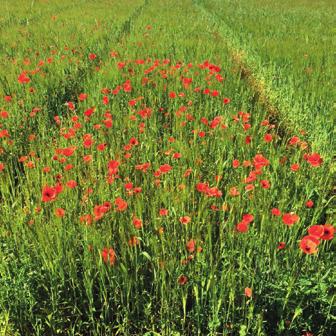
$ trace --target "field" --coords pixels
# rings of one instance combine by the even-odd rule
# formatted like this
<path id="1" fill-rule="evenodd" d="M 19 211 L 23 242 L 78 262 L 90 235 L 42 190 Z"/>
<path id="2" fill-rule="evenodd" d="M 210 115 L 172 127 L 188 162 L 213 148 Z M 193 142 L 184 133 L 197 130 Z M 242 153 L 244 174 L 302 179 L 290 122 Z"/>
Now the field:
<path id="1" fill-rule="evenodd" d="M 35 335 L 143 335 L 334 336 L 336 328 L 335 188 L 336 54 L 336 9 L 334 0 L 282 0 L 168 0 L 98 0 L 18 1 L 0 0 L 0 206 L 0 336 Z"/>

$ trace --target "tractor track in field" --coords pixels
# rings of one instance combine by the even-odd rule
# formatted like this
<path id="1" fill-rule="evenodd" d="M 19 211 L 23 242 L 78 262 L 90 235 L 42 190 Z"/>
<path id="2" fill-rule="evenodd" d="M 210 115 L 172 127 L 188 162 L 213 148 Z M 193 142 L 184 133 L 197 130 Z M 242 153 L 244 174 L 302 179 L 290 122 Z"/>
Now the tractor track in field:
<path id="1" fill-rule="evenodd" d="M 142 4 L 134 9 L 131 13 L 124 21 L 120 23 L 118 33 L 116 34 L 115 41 L 119 45 L 130 32 L 132 23 L 137 19 L 149 2 L 149 0 L 145 0 Z M 64 90 L 65 92 L 61 97 L 56 99 L 58 105 L 62 105 L 66 101 L 73 100 L 77 105 L 78 101 L 78 96 L 85 88 L 81 85 L 75 85 L 71 84 L 68 90 Z M 93 68 L 87 68 L 79 68 L 74 75 L 68 74 L 72 76 L 71 80 L 67 80 L 68 83 L 85 83 L 86 79 L 90 77 L 93 73 Z M 53 110 L 54 103 L 49 105 L 49 110 Z M 53 87 L 54 92 L 62 92 L 58 86 L 55 91 Z M 53 97 L 49 93 L 48 97 Z M 60 86 L 63 87 L 63 84 Z"/>
<path id="2" fill-rule="evenodd" d="M 145 7 L 147 7 L 150 2 L 150 0 L 145 0 L 143 4 L 136 8 L 130 15 L 123 23 L 117 35 L 117 43 L 120 43 L 129 33 L 130 35 L 132 23 L 137 20 L 140 15 L 143 11 Z"/>
<path id="3" fill-rule="evenodd" d="M 214 35 L 221 40 L 226 45 L 229 52 L 229 56 L 233 64 L 237 69 L 240 74 L 240 78 L 246 81 L 254 93 L 253 100 L 261 104 L 266 110 L 270 120 L 276 126 L 278 135 L 282 138 L 286 135 L 294 134 L 298 132 L 289 125 L 284 123 L 281 119 L 281 110 L 274 104 L 273 104 L 267 92 L 265 84 L 260 80 L 256 76 L 253 72 L 252 67 L 244 61 L 245 52 L 241 50 L 235 49 L 232 45 L 223 35 L 218 28 Z M 199 1 L 195 1 L 195 5 L 204 16 L 206 16 L 207 20 L 213 24 L 213 26 L 218 27 L 217 23 L 214 19 L 212 14 L 199 3 Z"/>
<path id="4" fill-rule="evenodd" d="M 74 72 L 68 72 L 66 80 L 58 83 L 57 85 L 48 88 L 46 99 L 46 107 L 51 124 L 54 119 L 55 113 L 59 108 L 63 106 L 66 101 L 74 101 L 76 105 L 78 102 L 78 95 L 84 91 L 84 85 L 78 83 L 84 83 L 92 75 L 94 71 L 92 67 L 80 67 Z M 124 21 L 120 23 L 120 28 L 115 38 L 116 43 L 119 44 L 127 37 L 131 30 L 131 26 L 138 18 L 146 6 L 149 4 L 150 0 L 145 0 L 140 6 L 136 7 Z M 24 176 L 23 164 L 17 163 L 13 156 L 11 159 L 12 165 L 12 170 L 14 173 L 13 178 L 12 193 L 15 194 L 13 190 L 18 188 L 20 180 L 20 176 Z M 0 77 L 0 87 L 2 86 L 7 95 L 11 95 L 11 90 L 8 84 L 8 81 L 6 77 Z M 0 203 L 3 197 L 0 191 Z"/>
<path id="5" fill-rule="evenodd" d="M 270 122 L 275 125 L 277 134 L 281 139 L 285 137 L 297 134 L 299 132 L 282 120 L 282 112 L 272 101 L 267 92 L 265 84 L 260 80 L 257 77 L 254 73 L 252 67 L 245 60 L 246 51 L 236 49 L 222 34 L 219 30 L 214 34 L 226 45 L 229 52 L 229 56 L 233 64 L 238 70 L 241 79 L 247 82 L 248 86 L 251 88 L 254 94 L 253 99 L 264 107 L 267 113 Z M 325 199 L 331 203 L 326 210 L 336 208 L 336 183 L 332 182 L 330 188 L 326 194 Z M 213 19 L 213 15 L 206 9 L 202 6 L 201 2 L 196 0 L 194 3 L 195 7 L 216 27 L 218 27 L 217 22 Z M 324 217 L 329 221 L 335 216 L 332 212 L 331 216 L 325 215 Z M 336 177 L 334 173 L 332 181 L 336 181 Z M 311 150 L 311 145 L 309 142 L 308 146 Z M 336 158 L 332 161 L 335 162 Z"/>

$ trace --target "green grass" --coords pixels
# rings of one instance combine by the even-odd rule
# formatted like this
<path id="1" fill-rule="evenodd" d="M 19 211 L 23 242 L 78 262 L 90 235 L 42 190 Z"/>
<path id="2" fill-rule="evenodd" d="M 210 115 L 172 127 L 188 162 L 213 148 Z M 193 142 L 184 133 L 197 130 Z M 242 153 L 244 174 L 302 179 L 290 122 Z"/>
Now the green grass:
<path id="1" fill-rule="evenodd" d="M 214 1 L 199 2 L 185 1 L 83 1 L 21 2 L 18 12 L 12 2 L 7 1 L 1 14 L 0 103 L 0 132 L 7 130 L 10 136 L 0 135 L 0 207 L 0 335 L 301 335 L 305 330 L 317 335 L 331 336 L 336 326 L 335 292 L 336 284 L 335 240 L 325 240 L 315 234 L 320 242 L 317 253 L 307 254 L 300 249 L 300 242 L 312 225 L 334 223 L 333 199 L 329 192 L 334 172 L 331 151 L 320 151 L 323 161 L 315 167 L 308 162 L 309 155 L 321 147 L 310 134 L 300 135 L 300 145 L 288 145 L 293 136 L 269 119 L 267 108 L 257 100 L 255 91 L 237 70 L 232 58 L 232 45 L 238 40 L 232 35 L 226 35 L 220 23 L 227 19 Z M 283 219 L 272 214 L 272 208 L 279 208 L 282 213 L 294 213 L 300 217 L 292 226 L 285 225 Z M 56 185 L 64 187 L 52 202 L 43 202 L 43 188 Z M 239 232 L 238 225 L 246 214 L 254 215 L 246 233 Z M 97 209 L 106 201 L 111 206 L 96 221 Z M 119 197 L 127 202 L 127 209 L 119 212 L 115 202 Z M 27 71 L 30 83 L 19 84 L 18 77 L 22 71 Z M 261 168 L 256 163 L 260 153 L 270 162 Z M 103 253 L 111 247 L 117 259 L 109 261 Z M 111 160 L 119 161 L 118 169 L 111 172 Z M 147 171 L 139 171 L 139 164 L 150 163 Z M 296 173 L 290 169 L 295 162 L 301 166 Z M 93 106 L 95 110 L 89 118 L 84 113 Z M 134 219 L 142 219 L 142 227 L 135 227 Z M 190 217 L 190 223 L 181 224 L 182 216 Z M 64 209 L 64 217 L 57 216 L 57 209 Z M 209 184 L 205 194 L 199 183 Z M 278 249 L 278 242 L 286 242 L 286 248 Z M 293 120 L 294 129 L 305 126 Z M 169 210 L 166 217 L 159 213 L 162 208 Z M 265 134 L 272 135 L 272 142 L 265 141 Z M 252 289 L 252 297 L 246 296 L 246 288 Z M 234 160 L 239 160 L 241 166 L 233 168 Z M 309 199 L 315 203 L 311 208 L 305 204 Z M 88 95 L 82 102 L 79 97 L 82 92 Z M 86 141 L 90 136 L 94 142 L 91 147 Z M 77 185 L 70 188 L 68 181 L 76 181 Z M 72 102 L 76 109 L 70 110 L 67 102 Z M 276 51 L 271 59 L 278 63 Z M 282 97 L 292 104 L 290 95 Z M 208 87 L 214 96 L 203 92 Z M 119 93 L 110 93 L 120 85 Z M 240 194 L 232 195 L 234 187 Z M 63 150 L 73 148 L 73 154 Z"/>

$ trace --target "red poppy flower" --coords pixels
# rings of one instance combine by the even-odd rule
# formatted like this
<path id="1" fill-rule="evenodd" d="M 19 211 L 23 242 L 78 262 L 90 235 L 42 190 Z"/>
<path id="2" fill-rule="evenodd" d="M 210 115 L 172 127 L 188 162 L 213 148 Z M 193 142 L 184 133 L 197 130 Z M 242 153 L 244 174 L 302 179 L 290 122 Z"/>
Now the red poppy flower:
<path id="1" fill-rule="evenodd" d="M 129 144 L 132 144 L 130 145 L 135 146 L 139 144 L 139 141 L 134 137 L 133 137 L 129 140 Z"/>
<path id="2" fill-rule="evenodd" d="M 102 102 L 105 106 L 106 105 L 109 103 L 109 99 L 108 96 L 103 96 Z"/>
<path id="3" fill-rule="evenodd" d="M 132 190 L 133 186 L 133 183 L 131 182 L 126 183 L 124 184 L 124 188 L 127 190 Z"/>
<path id="4" fill-rule="evenodd" d="M 216 117 L 212 120 L 210 124 L 210 128 L 214 129 L 221 123 L 222 119 L 222 117 L 220 116 L 218 116 Z"/>
<path id="5" fill-rule="evenodd" d="M 187 276 L 183 275 L 181 275 L 178 279 L 179 286 L 180 285 L 185 285 L 188 281 L 188 280 Z"/>
<path id="6" fill-rule="evenodd" d="M 244 290 L 244 293 L 246 297 L 251 298 L 252 294 L 252 289 L 248 287 L 247 286 Z"/>
<path id="7" fill-rule="evenodd" d="M 234 161 L 233 159 L 232 166 L 232 167 L 236 169 L 237 168 L 241 165 L 240 164 L 239 160 L 235 159 Z"/>
<path id="8" fill-rule="evenodd" d="M 312 332 L 308 331 L 303 331 L 301 335 L 302 336 L 314 336 L 314 334 Z"/>
<path id="9" fill-rule="evenodd" d="M 294 136 L 289 140 L 289 144 L 291 145 L 295 145 L 298 144 L 300 140 L 299 137 L 295 136 Z"/>
<path id="10" fill-rule="evenodd" d="M 65 213 L 65 210 L 61 208 L 56 208 L 55 213 L 56 216 L 60 218 L 64 217 Z"/>
<path id="11" fill-rule="evenodd" d="M 272 134 L 265 134 L 264 139 L 265 142 L 270 143 L 272 140 L 273 139 Z"/>
<path id="12" fill-rule="evenodd" d="M 322 240 L 332 240 L 334 236 L 335 228 L 330 224 L 327 224 L 323 225 L 324 232 L 322 236 L 321 237 Z"/>
<path id="13" fill-rule="evenodd" d="M 80 93 L 78 97 L 79 100 L 82 101 L 86 100 L 88 95 L 84 93 Z"/>
<path id="14" fill-rule="evenodd" d="M 271 188 L 270 187 L 270 182 L 267 180 L 261 180 L 260 183 L 262 188 L 267 189 Z"/>
<path id="15" fill-rule="evenodd" d="M 3 129 L 5 130 L 0 130 L 0 138 L 10 138 L 10 135 L 7 129 Z"/>
<path id="16" fill-rule="evenodd" d="M 286 243 L 284 242 L 279 242 L 277 247 L 279 251 L 280 250 L 281 250 L 285 248 L 286 247 Z"/>
<path id="17" fill-rule="evenodd" d="M 317 246 L 319 245 L 319 241 L 316 237 L 312 236 L 304 236 L 300 242 L 300 247 L 302 251 L 306 254 L 313 254 L 317 252 L 318 251 Z"/>
<path id="18" fill-rule="evenodd" d="M 229 194 L 229 195 L 235 197 L 235 196 L 239 196 L 240 194 L 240 193 L 236 187 L 232 187 L 231 189 L 230 187 Z"/>
<path id="19" fill-rule="evenodd" d="M 52 201 L 56 199 L 57 193 L 55 187 L 45 186 L 42 191 L 42 201 L 44 202 L 48 202 Z"/>
<path id="20" fill-rule="evenodd" d="M 187 168 L 189 169 L 185 169 L 187 170 L 185 171 L 183 176 L 186 177 L 190 176 L 192 172 L 192 169 L 191 168 Z"/>
<path id="21" fill-rule="evenodd" d="M 201 192 L 202 193 L 206 193 L 208 189 L 209 188 L 207 183 L 205 183 L 199 182 L 201 183 L 197 183 L 196 186 L 197 191 Z"/>
<path id="22" fill-rule="evenodd" d="M 251 124 L 247 123 L 246 122 L 243 126 L 244 130 L 246 131 L 250 129 L 251 128 Z"/>
<path id="23" fill-rule="evenodd" d="M 253 163 L 256 169 L 258 170 L 264 167 L 269 165 L 269 161 L 261 154 L 258 154 L 254 157 L 253 162 Z"/>
<path id="24" fill-rule="evenodd" d="M 305 204 L 307 208 L 312 208 L 314 206 L 314 202 L 312 200 L 308 200 Z"/>
<path id="25" fill-rule="evenodd" d="M 180 223 L 185 225 L 189 223 L 191 220 L 192 219 L 188 216 L 187 216 L 180 217 Z"/>
<path id="26" fill-rule="evenodd" d="M 165 173 L 169 172 L 172 168 L 169 164 L 163 164 L 165 165 L 161 165 L 159 168 L 159 169 L 161 173 Z"/>
<path id="27" fill-rule="evenodd" d="M 254 216 L 251 214 L 244 214 L 243 217 L 243 222 L 244 222 L 248 224 L 249 224 L 254 220 Z"/>
<path id="28" fill-rule="evenodd" d="M 196 247 L 196 243 L 195 240 L 192 239 L 190 240 L 186 243 L 186 249 L 187 249 L 189 253 L 193 253 L 194 252 Z"/>
<path id="29" fill-rule="evenodd" d="M 121 212 L 126 210 L 128 206 L 127 202 L 120 197 L 119 197 L 115 200 L 115 204 L 117 208 L 118 209 L 116 210 Z"/>
<path id="30" fill-rule="evenodd" d="M 249 175 L 246 179 L 245 177 L 244 183 L 249 183 L 253 182 L 257 179 L 257 175 L 255 171 L 251 171 L 249 174 Z"/>
<path id="31" fill-rule="evenodd" d="M 134 217 L 133 220 L 133 225 L 135 228 L 136 229 L 141 229 L 143 225 L 142 220 L 138 218 Z"/>
<path id="32" fill-rule="evenodd" d="M 67 164 L 64 168 L 65 171 L 68 171 L 72 169 L 73 167 L 73 165 L 71 164 Z"/>
<path id="33" fill-rule="evenodd" d="M 295 172 L 299 170 L 300 169 L 300 165 L 296 163 L 292 164 L 290 168 L 291 170 L 291 171 Z"/>
<path id="34" fill-rule="evenodd" d="M 84 156 L 83 157 L 83 161 L 86 163 L 88 163 L 92 161 L 92 155 L 86 155 Z"/>
<path id="35" fill-rule="evenodd" d="M 140 187 L 135 187 L 133 190 L 134 194 L 141 193 L 142 192 L 142 188 Z"/>
<path id="36" fill-rule="evenodd" d="M 86 117 L 90 117 L 95 111 L 95 108 L 91 108 L 87 109 L 84 113 L 84 114 Z"/>
<path id="37" fill-rule="evenodd" d="M 318 153 L 313 153 L 311 154 L 306 154 L 304 157 L 309 164 L 314 167 L 319 167 L 323 162 L 323 160 Z"/>
<path id="38" fill-rule="evenodd" d="M 75 106 L 73 102 L 66 102 L 65 106 L 66 105 L 72 112 L 75 108 Z"/>
<path id="39" fill-rule="evenodd" d="M 289 226 L 291 226 L 297 222 L 298 222 L 300 218 L 299 217 L 299 216 L 293 213 L 285 213 L 284 215 L 283 213 L 282 219 L 283 223 Z"/>
<path id="40" fill-rule="evenodd" d="M 247 191 L 251 191 L 254 190 L 255 186 L 252 184 L 248 184 L 245 186 L 245 190 Z"/>
<path id="41" fill-rule="evenodd" d="M 211 187 L 213 188 L 209 188 L 207 192 L 207 196 L 211 197 L 215 197 L 218 198 L 222 196 L 222 192 L 216 187 Z"/>
<path id="42" fill-rule="evenodd" d="M 62 192 L 63 191 L 63 187 L 61 183 L 57 183 L 55 186 L 56 195 L 57 194 L 58 194 Z"/>
<path id="43" fill-rule="evenodd" d="M 107 264 L 109 263 L 111 267 L 112 266 L 115 264 L 116 260 L 116 255 L 114 249 L 112 247 L 108 248 L 109 247 L 104 247 L 101 252 L 101 256 L 103 260 L 104 263 Z"/>
<path id="44" fill-rule="evenodd" d="M 203 117 L 200 119 L 201 123 L 202 123 L 207 126 L 209 123 L 207 118 Z"/>
<path id="45" fill-rule="evenodd" d="M 21 84 L 26 84 L 30 82 L 30 78 L 27 75 L 25 71 L 23 71 L 18 77 L 18 82 Z"/>
<path id="46" fill-rule="evenodd" d="M 90 148 L 92 145 L 94 141 L 93 142 L 92 135 L 90 134 L 85 134 L 83 137 L 83 146 L 86 148 Z"/>
<path id="47" fill-rule="evenodd" d="M 246 136 L 245 138 L 245 142 L 246 144 L 250 144 L 252 140 L 252 137 L 250 136 Z"/>
<path id="48" fill-rule="evenodd" d="M 90 53 L 88 57 L 89 57 L 90 60 L 92 60 L 96 59 L 97 55 L 93 53 Z"/>
<path id="49" fill-rule="evenodd" d="M 167 216 L 168 214 L 168 210 L 167 209 L 161 208 L 159 211 L 159 215 L 162 216 Z"/>
<path id="50" fill-rule="evenodd" d="M 7 119 L 9 116 L 8 112 L 4 110 L 2 111 L 0 111 L 0 117 L 4 119 Z"/>
<path id="51" fill-rule="evenodd" d="M 106 143 L 102 143 L 97 145 L 97 150 L 100 151 L 104 151 L 106 149 L 107 145 Z"/>
<path id="52" fill-rule="evenodd" d="M 236 230 L 241 233 L 246 233 L 248 230 L 248 223 L 243 221 L 242 221 L 236 225 Z"/>
<path id="53" fill-rule="evenodd" d="M 92 216 L 90 214 L 87 214 L 80 216 L 80 221 L 81 223 L 85 223 L 87 225 L 91 225 L 92 221 Z"/>
<path id="54" fill-rule="evenodd" d="M 132 91 L 132 87 L 131 82 L 130 80 L 126 80 L 124 84 L 123 83 L 123 88 L 124 92 L 130 92 Z"/>
<path id="55" fill-rule="evenodd" d="M 324 232 L 324 230 L 323 225 L 314 225 L 310 227 L 309 226 L 308 231 L 309 235 L 312 236 L 317 237 L 315 238 L 319 239 L 323 236 Z"/>
<path id="56" fill-rule="evenodd" d="M 108 202 L 104 202 L 104 204 L 100 205 L 96 205 L 94 208 L 94 212 L 95 218 L 93 218 L 97 221 L 103 217 L 105 213 L 107 213 L 111 208 L 111 204 Z"/>
<path id="57" fill-rule="evenodd" d="M 129 101 L 128 104 L 130 106 L 135 106 L 137 101 L 136 99 L 133 99 Z"/>
<path id="58" fill-rule="evenodd" d="M 73 146 L 71 147 L 65 148 L 61 150 L 61 153 L 65 156 L 69 157 L 69 156 L 73 155 L 73 154 L 77 148 L 78 147 Z"/>
<path id="59" fill-rule="evenodd" d="M 69 180 L 66 184 L 66 186 L 70 188 L 71 189 L 75 188 L 77 186 L 77 182 L 73 180 Z"/>
<path id="60" fill-rule="evenodd" d="M 111 174 L 117 174 L 118 172 L 118 168 L 120 164 L 120 162 L 115 160 L 111 160 L 110 162 L 109 160 L 108 167 L 108 173 Z"/>

